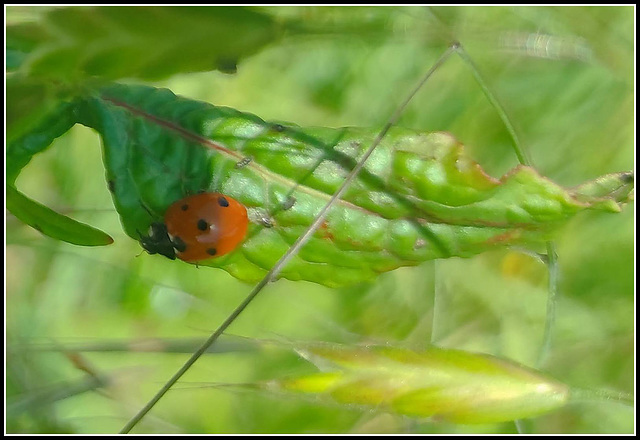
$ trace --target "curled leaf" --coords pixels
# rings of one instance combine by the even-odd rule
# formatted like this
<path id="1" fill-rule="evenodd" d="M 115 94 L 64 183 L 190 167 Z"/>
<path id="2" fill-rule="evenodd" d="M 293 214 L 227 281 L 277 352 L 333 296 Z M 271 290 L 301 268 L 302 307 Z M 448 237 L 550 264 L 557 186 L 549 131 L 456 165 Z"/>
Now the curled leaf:
<path id="1" fill-rule="evenodd" d="M 377 134 L 376 129 L 304 127 L 267 122 L 254 115 L 178 97 L 167 90 L 148 87 L 115 85 L 102 89 L 98 95 L 86 100 L 79 111 L 83 122 L 102 134 L 108 179 L 112 182 L 114 201 L 127 234 L 138 240 L 154 221 L 162 221 L 165 210 L 178 199 L 203 191 L 225 193 L 247 206 L 251 223 L 246 240 L 235 252 L 199 263 L 223 268 L 238 278 L 253 282 L 262 277 L 315 218 Z M 332 207 L 324 224 L 282 272 L 283 278 L 308 280 L 331 286 L 345 285 L 373 278 L 378 273 L 436 258 L 468 257 L 496 247 L 516 245 L 533 246 L 551 238 L 556 230 L 575 214 L 585 209 L 618 210 L 628 201 L 631 187 L 625 174 L 601 177 L 601 182 L 622 182 L 626 190 L 609 193 L 589 190 L 589 185 L 571 191 L 561 187 L 529 167 L 518 166 L 499 180 L 489 176 L 464 151 L 463 146 L 447 133 L 423 133 L 396 127 L 392 128 L 339 202 Z"/>

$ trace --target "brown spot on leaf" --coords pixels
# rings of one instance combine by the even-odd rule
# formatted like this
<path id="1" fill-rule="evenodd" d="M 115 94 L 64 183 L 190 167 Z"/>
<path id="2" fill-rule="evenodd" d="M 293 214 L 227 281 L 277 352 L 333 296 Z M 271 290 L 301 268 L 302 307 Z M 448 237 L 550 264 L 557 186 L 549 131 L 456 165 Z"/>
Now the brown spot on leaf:
<path id="1" fill-rule="evenodd" d="M 486 239 L 486 244 L 491 245 L 500 245 L 511 242 L 516 239 L 521 235 L 521 231 L 518 229 L 513 229 L 500 234 L 494 236 L 487 240 Z"/>

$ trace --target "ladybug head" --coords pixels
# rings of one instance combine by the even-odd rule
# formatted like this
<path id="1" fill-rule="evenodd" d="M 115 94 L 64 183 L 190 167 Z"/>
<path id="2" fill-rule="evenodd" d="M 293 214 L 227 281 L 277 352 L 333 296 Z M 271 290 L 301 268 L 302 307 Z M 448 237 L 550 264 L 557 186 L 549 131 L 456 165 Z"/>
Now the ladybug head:
<path id="1" fill-rule="evenodd" d="M 150 225 L 148 236 L 146 236 L 138 231 L 141 246 L 150 254 L 160 254 L 172 260 L 176 260 L 176 246 L 169 235 L 165 224 L 160 222 L 155 222 Z"/>

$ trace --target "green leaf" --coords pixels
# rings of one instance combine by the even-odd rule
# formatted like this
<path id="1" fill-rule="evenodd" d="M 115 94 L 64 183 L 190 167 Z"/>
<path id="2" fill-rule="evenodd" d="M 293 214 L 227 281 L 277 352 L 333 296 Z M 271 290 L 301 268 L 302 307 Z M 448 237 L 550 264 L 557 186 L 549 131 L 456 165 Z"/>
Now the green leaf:
<path id="1" fill-rule="evenodd" d="M 50 406 L 58 402 L 101 388 L 108 386 L 112 378 L 108 377 L 92 376 L 88 376 L 83 378 L 39 389 L 32 390 L 16 398 L 7 399 L 7 414 L 13 418 L 25 413 L 34 412 L 44 407 Z"/>
<path id="2" fill-rule="evenodd" d="M 11 186 L 7 186 L 6 202 L 8 210 L 19 219 L 47 236 L 70 243 L 83 246 L 101 246 L 113 243 L 113 239 L 108 235 L 103 232 L 92 227 L 57 213 L 46 207 L 30 199 Z"/>
<path id="3" fill-rule="evenodd" d="M 425 351 L 411 351 L 406 349 L 382 346 L 351 347 L 326 344 L 305 347 L 298 350 L 302 356 L 326 369 L 328 364 L 332 367 L 330 371 L 268 382 L 267 389 L 273 390 L 322 395 L 340 403 L 364 405 L 412 417 L 433 417 L 455 423 L 471 424 L 480 423 L 493 423 L 537 416 L 564 406 L 569 399 L 569 387 L 527 367 L 489 355 L 432 347 Z"/>
<path id="4" fill-rule="evenodd" d="M 40 124 L 47 116 L 60 117 L 62 103 L 69 100 L 70 94 L 68 90 L 55 83 L 25 78 L 18 75 L 12 75 L 7 78 L 6 84 L 7 110 L 6 120 L 7 126 L 7 142 L 11 142 L 26 134 Z M 44 124 L 45 129 L 50 125 L 50 121 Z"/>
<path id="5" fill-rule="evenodd" d="M 6 55 L 6 67 L 7 71 L 13 71 L 19 69 L 22 64 L 29 54 L 39 46 L 45 44 L 47 40 L 51 38 L 43 27 L 33 22 L 12 24 L 7 26 Z"/>
<path id="6" fill-rule="evenodd" d="M 44 150 L 57 138 L 69 130 L 75 123 L 75 106 L 73 102 L 60 101 L 56 99 L 48 99 L 40 95 L 41 91 L 48 90 L 47 85 L 19 81 L 14 84 L 11 79 L 7 85 L 7 123 L 8 127 L 6 157 L 6 180 L 8 185 L 13 185 L 20 172 L 28 163 L 34 155 Z"/>
<path id="7" fill-rule="evenodd" d="M 625 172 L 606 175 L 595 179 L 578 186 L 571 191 L 572 195 L 578 200 L 583 200 L 587 203 L 594 205 L 598 204 L 601 209 L 613 212 L 620 212 L 621 208 L 620 204 L 615 202 L 621 200 L 632 200 L 633 196 L 632 192 L 634 184 L 634 174 L 631 172 Z"/>
<path id="8" fill-rule="evenodd" d="M 153 221 L 161 221 L 167 208 L 177 200 L 200 191 L 222 192 L 247 206 L 251 222 L 246 240 L 235 252 L 199 264 L 223 268 L 241 280 L 256 281 L 266 273 L 313 220 L 378 133 L 377 129 L 333 128 L 304 128 L 267 122 L 254 115 L 177 97 L 167 90 L 148 87 L 115 85 L 86 100 L 80 109 L 81 122 L 102 134 L 107 176 L 112 185 L 114 201 L 127 235 L 139 239 Z M 352 284 L 375 277 L 379 273 L 437 258 L 467 257 L 498 247 L 515 245 L 532 246 L 549 239 L 555 230 L 575 214 L 585 209 L 615 210 L 628 200 L 632 182 L 611 196 L 563 189 L 530 168 L 519 166 L 499 180 L 489 176 L 464 153 L 462 145 L 446 133 L 424 133 L 394 127 L 366 163 L 363 171 L 338 203 L 332 208 L 323 226 L 282 272 L 283 277 L 294 280 L 307 280 L 331 286 Z"/>
<path id="9" fill-rule="evenodd" d="M 7 142 L 6 157 L 7 209 L 19 219 L 47 236 L 77 245 L 90 246 L 100 246 L 112 243 L 113 239 L 103 232 L 60 214 L 28 198 L 14 188 L 15 182 L 20 172 L 29 162 L 33 156 L 49 147 L 54 139 L 65 133 L 76 123 L 75 102 L 63 100 L 66 95 L 54 85 L 14 76 L 7 81 Z"/>
<path id="10" fill-rule="evenodd" d="M 25 37 L 25 25 L 9 25 L 6 31 L 10 49 L 11 67 L 20 66 L 20 71 L 31 76 L 66 81 L 75 81 L 91 76 L 99 76 L 106 79 L 135 78 L 154 80 L 167 77 L 176 73 L 214 70 L 233 71 L 238 61 L 257 52 L 279 35 L 281 29 L 268 15 L 242 7 L 76 7 L 58 8 L 48 12 L 40 25 L 30 24 L 35 39 Z"/>

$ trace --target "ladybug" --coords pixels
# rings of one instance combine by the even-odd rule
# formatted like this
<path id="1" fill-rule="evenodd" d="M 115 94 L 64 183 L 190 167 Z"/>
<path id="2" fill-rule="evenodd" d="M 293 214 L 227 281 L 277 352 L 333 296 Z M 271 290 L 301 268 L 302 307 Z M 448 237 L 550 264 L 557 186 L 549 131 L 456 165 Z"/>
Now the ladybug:
<path id="1" fill-rule="evenodd" d="M 178 258 L 187 262 L 196 262 L 227 254 L 235 249 L 243 240 L 246 234 L 248 226 L 248 217 L 246 209 L 241 203 L 220 193 L 201 193 L 180 199 L 172 204 L 165 213 L 164 223 L 156 222 L 152 223 L 147 237 L 140 234 L 140 242 L 143 248 L 150 254 L 160 254 L 170 259 Z"/>

